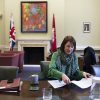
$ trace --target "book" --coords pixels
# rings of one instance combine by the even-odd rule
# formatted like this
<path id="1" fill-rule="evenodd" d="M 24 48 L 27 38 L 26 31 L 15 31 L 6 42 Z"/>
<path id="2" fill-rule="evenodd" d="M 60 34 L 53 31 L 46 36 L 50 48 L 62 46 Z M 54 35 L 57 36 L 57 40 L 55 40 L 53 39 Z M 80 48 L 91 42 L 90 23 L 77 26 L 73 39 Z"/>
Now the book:
<path id="1" fill-rule="evenodd" d="M 19 93 L 20 91 L 20 78 L 15 78 L 17 79 L 14 79 L 12 83 L 9 83 L 8 80 L 1 80 L 0 83 L 0 92 L 15 92 Z"/>

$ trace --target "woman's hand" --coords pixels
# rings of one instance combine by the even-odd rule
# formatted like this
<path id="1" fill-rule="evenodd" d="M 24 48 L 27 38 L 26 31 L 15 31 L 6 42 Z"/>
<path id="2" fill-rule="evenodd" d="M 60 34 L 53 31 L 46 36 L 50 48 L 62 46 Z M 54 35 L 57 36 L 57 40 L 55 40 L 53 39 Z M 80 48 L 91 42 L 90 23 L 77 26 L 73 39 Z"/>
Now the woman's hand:
<path id="1" fill-rule="evenodd" d="M 64 74 L 62 74 L 62 80 L 67 84 L 71 83 L 71 82 L 68 76 Z"/>
<path id="2" fill-rule="evenodd" d="M 92 75 L 86 72 L 83 72 L 83 77 L 88 78 Z"/>

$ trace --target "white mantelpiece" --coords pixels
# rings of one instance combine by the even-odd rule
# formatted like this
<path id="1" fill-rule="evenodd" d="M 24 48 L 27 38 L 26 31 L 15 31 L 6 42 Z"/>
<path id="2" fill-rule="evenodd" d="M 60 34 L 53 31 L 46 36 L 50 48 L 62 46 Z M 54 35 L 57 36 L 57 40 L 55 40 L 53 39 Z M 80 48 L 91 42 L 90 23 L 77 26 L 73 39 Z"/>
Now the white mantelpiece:
<path id="1" fill-rule="evenodd" d="M 32 40 L 24 39 L 20 39 L 16 41 L 18 41 L 18 50 L 21 51 L 22 50 L 23 52 L 23 48 L 26 47 L 44 47 L 44 57 L 46 61 L 46 58 L 48 55 L 50 47 L 50 40 Z"/>

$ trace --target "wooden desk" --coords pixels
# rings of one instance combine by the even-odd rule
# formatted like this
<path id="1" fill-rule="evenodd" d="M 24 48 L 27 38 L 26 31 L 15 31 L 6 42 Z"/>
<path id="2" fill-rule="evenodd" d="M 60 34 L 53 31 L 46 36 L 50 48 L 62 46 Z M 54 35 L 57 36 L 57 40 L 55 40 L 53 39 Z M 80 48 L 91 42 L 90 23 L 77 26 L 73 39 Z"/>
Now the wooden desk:
<path id="1" fill-rule="evenodd" d="M 11 95 L 12 94 L 8 95 L 4 94 L 0 94 L 0 100 L 41 100 L 43 99 L 38 99 L 42 97 L 42 88 L 47 87 L 53 87 L 46 81 L 40 81 L 39 86 L 40 87 L 39 91 L 29 91 L 30 83 L 29 81 L 24 81 L 20 95 L 21 96 Z M 56 89 L 52 88 L 53 90 L 53 96 L 59 96 L 60 99 L 58 100 L 81 100 L 79 99 L 77 98 L 80 96 L 88 96 L 89 94 L 89 92 L 90 88 L 86 89 L 83 90 L 78 87 L 74 86 L 76 85 L 67 86 L 67 85 L 61 88 Z M 82 100 L 84 99 L 80 99 Z"/>

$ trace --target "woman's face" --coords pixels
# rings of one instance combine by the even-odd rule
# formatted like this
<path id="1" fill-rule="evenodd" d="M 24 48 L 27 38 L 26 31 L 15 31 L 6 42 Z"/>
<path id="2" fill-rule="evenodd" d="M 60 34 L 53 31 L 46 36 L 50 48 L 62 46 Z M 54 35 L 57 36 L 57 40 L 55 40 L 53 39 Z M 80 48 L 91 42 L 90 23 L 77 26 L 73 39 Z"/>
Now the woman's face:
<path id="1" fill-rule="evenodd" d="M 71 54 L 73 52 L 74 48 L 74 47 L 72 43 L 68 41 L 65 45 L 64 50 L 66 54 Z"/>

